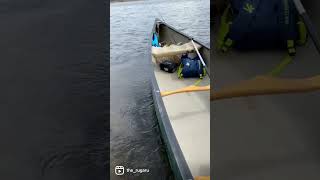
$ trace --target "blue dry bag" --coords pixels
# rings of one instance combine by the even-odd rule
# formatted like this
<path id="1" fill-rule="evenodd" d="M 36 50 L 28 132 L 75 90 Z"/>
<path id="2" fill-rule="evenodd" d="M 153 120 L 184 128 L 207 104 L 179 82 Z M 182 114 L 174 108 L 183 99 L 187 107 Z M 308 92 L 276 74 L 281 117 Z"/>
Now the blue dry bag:
<path id="1" fill-rule="evenodd" d="M 188 78 L 192 77 L 203 78 L 205 75 L 206 74 L 205 69 L 202 64 L 198 56 L 192 59 L 188 58 L 188 55 L 182 55 L 181 59 L 181 63 L 178 69 L 178 77 L 181 78 Z"/>

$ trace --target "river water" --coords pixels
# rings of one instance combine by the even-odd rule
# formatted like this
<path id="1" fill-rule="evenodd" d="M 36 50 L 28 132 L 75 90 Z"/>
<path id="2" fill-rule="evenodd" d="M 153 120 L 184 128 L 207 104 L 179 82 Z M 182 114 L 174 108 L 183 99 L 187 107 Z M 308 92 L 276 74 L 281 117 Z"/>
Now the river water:
<path id="1" fill-rule="evenodd" d="M 162 143 L 156 117 L 151 92 L 150 72 L 147 61 L 146 52 L 149 44 L 148 40 L 155 18 L 161 19 L 183 32 L 194 37 L 209 47 L 210 41 L 210 0 L 183 0 L 173 1 L 163 0 L 161 1 L 149 0 L 147 1 L 113 2 L 110 6 L 110 42 L 111 40 L 110 81 L 111 92 L 110 120 L 111 132 L 110 136 L 111 142 L 110 170 L 112 179 L 172 179 L 172 175 L 166 155 L 165 148 Z M 149 173 L 120 176 L 116 176 L 114 173 L 115 166 L 123 166 L 126 168 L 140 168 L 149 169 Z"/>

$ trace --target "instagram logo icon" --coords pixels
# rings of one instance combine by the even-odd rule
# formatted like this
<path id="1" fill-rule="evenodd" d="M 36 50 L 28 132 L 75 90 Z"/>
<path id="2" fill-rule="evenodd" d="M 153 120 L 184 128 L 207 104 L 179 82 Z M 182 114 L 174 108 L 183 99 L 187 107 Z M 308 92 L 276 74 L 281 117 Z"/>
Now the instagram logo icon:
<path id="1" fill-rule="evenodd" d="M 124 174 L 124 167 L 122 166 L 116 166 L 115 169 L 115 174 L 119 176 Z"/>

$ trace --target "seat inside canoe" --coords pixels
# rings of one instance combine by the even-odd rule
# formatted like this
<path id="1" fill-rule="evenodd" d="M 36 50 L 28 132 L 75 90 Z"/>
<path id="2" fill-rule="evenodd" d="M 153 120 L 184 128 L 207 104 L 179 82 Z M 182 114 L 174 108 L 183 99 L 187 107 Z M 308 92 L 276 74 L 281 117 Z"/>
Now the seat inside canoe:
<path id="1" fill-rule="evenodd" d="M 180 45 L 173 44 L 162 47 L 152 47 L 152 55 L 156 58 L 161 58 L 171 56 L 179 55 L 193 51 L 194 51 L 194 47 L 191 41 L 190 42 Z M 202 48 L 200 47 L 202 46 L 196 43 L 195 44 L 198 50 L 199 49 Z"/>

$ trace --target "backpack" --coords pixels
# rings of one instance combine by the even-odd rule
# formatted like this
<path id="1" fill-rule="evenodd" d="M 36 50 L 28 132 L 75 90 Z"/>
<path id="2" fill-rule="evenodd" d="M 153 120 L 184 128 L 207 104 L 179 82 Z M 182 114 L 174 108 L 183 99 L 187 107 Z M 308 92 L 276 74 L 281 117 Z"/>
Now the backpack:
<path id="1" fill-rule="evenodd" d="M 292 0 L 231 0 L 228 6 L 225 10 L 221 18 L 221 23 L 219 35 L 218 34 L 217 48 L 224 52 L 228 51 L 231 47 L 248 50 L 248 49 L 267 48 L 273 47 L 276 48 L 283 48 L 288 50 L 289 55 L 295 55 L 296 51 L 295 49 L 296 45 L 301 45 L 305 44 L 307 37 L 307 33 L 306 28 L 297 11 Z"/>
<path id="2" fill-rule="evenodd" d="M 202 79 L 206 74 L 205 68 L 203 66 L 198 56 L 192 59 L 188 57 L 188 55 L 184 54 L 186 55 L 182 55 L 181 59 L 181 63 L 178 68 L 178 77 L 181 78 L 186 78 L 197 77 Z"/>

